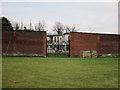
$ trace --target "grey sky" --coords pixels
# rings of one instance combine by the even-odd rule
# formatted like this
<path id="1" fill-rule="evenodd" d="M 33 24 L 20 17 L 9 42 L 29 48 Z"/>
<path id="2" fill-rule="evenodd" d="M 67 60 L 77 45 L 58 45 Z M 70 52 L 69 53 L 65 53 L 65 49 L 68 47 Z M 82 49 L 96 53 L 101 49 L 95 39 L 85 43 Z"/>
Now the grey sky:
<path id="1" fill-rule="evenodd" d="M 63 23 L 63 25 L 67 25 L 69 26 L 76 25 L 80 32 L 81 31 L 89 32 L 106 33 L 118 33 L 118 3 L 116 2 L 74 2 L 53 2 L 14 2 L 6 2 L 2 3 L 2 16 L 4 16 L 8 17 L 11 21 L 16 21 L 20 23 L 22 20 L 24 23 L 24 25 L 29 25 L 30 19 L 34 26 L 38 23 L 39 20 L 43 20 L 47 23 L 46 24 L 47 27 L 45 28 L 48 32 L 53 33 L 52 31 L 54 23 L 54 22 L 59 21 Z"/>

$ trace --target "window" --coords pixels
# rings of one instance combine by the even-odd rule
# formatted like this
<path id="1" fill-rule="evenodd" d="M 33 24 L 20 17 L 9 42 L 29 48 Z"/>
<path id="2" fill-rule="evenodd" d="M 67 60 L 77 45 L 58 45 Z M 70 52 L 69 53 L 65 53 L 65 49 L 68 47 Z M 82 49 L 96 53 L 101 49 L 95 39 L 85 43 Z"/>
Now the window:
<path id="1" fill-rule="evenodd" d="M 57 41 L 59 42 L 59 37 L 57 37 Z"/>
<path id="2" fill-rule="evenodd" d="M 53 43 L 53 37 L 50 37 L 50 42 Z"/>
<path id="3" fill-rule="evenodd" d="M 56 36 L 55 38 L 55 43 L 56 41 Z"/>
<path id="4" fill-rule="evenodd" d="M 50 48 L 52 48 L 52 45 L 50 45 Z"/>

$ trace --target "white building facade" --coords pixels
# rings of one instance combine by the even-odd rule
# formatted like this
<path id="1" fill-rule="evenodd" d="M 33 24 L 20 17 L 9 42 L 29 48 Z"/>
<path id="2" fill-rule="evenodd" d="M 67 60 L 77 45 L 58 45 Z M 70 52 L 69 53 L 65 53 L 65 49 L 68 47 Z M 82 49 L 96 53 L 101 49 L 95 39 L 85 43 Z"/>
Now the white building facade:
<path id="1" fill-rule="evenodd" d="M 69 33 L 66 33 L 62 35 L 47 35 L 47 52 L 68 52 L 69 50 Z"/>

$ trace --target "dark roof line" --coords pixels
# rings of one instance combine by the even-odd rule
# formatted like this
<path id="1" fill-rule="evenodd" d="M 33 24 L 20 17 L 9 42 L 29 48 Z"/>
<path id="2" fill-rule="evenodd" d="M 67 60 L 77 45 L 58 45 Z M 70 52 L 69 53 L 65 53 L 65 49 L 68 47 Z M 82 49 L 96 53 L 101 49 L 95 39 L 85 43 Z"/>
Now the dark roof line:
<path id="1" fill-rule="evenodd" d="M 46 35 L 49 36 L 63 36 L 61 35 L 54 34 L 52 35 Z"/>

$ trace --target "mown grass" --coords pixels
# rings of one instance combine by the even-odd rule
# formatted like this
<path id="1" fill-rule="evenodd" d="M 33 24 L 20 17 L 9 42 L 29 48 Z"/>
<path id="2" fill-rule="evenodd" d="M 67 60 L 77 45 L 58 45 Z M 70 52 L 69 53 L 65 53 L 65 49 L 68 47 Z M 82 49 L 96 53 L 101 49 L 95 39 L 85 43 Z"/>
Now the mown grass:
<path id="1" fill-rule="evenodd" d="M 49 58 L 31 57 L 7 57 L 2 59 L 2 76 L 3 88 L 117 88 L 118 86 L 118 59 L 116 58 L 99 58 L 95 59 L 85 58 Z"/>
<path id="2" fill-rule="evenodd" d="M 67 51 L 66 53 L 62 52 L 50 52 L 52 53 L 47 53 L 47 57 L 69 57 L 69 53 Z"/>

